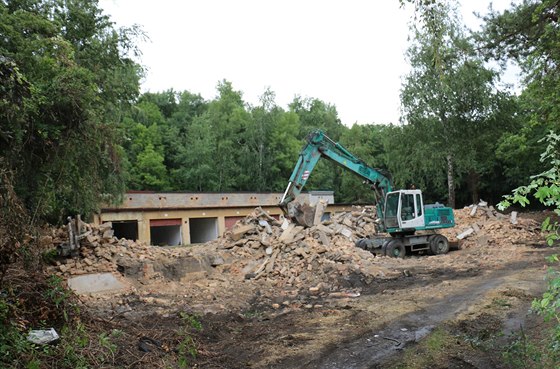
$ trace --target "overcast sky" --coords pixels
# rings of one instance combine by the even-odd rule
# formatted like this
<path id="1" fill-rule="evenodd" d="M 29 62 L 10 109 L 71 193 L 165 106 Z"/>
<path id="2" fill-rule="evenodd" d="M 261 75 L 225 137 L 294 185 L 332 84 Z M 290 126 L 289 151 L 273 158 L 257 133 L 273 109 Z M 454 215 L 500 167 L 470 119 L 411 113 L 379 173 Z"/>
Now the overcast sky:
<path id="1" fill-rule="evenodd" d="M 169 89 L 199 93 L 206 99 L 215 98 L 217 81 L 225 79 L 233 83 L 234 89 L 242 91 L 246 102 L 255 105 L 267 86 L 276 93 L 276 103 L 285 108 L 295 95 L 317 98 L 336 106 L 343 123 L 349 126 L 355 123 L 397 123 L 399 116 L 399 93 L 402 78 L 409 69 L 403 54 L 407 47 L 408 25 L 412 11 L 399 8 L 399 0 L 236 0 L 158 0 L 101 0 L 100 5 L 118 26 L 141 25 L 150 40 L 139 45 L 143 54 L 140 61 L 148 70 L 142 85 L 142 91 L 160 92 Z M 466 24 L 472 29 L 479 23 L 472 11 L 486 13 L 490 2 L 481 0 L 463 0 L 462 13 Z M 508 7 L 512 0 L 493 0 L 493 8 L 499 10 Z"/>

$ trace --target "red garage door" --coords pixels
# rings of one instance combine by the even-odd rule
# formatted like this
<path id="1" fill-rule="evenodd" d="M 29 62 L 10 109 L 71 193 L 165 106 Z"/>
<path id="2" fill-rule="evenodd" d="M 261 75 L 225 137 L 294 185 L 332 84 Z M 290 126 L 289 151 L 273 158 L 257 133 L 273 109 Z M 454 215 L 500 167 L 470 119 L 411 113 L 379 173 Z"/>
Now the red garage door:
<path id="1" fill-rule="evenodd" d="M 151 219 L 150 222 L 150 227 L 173 226 L 176 225 L 181 225 L 181 219 L 179 218 L 177 219 Z"/>
<path id="2" fill-rule="evenodd" d="M 236 222 L 245 218 L 244 216 L 232 216 L 230 217 L 225 217 L 225 226 L 226 230 L 228 230 L 232 229 Z"/>

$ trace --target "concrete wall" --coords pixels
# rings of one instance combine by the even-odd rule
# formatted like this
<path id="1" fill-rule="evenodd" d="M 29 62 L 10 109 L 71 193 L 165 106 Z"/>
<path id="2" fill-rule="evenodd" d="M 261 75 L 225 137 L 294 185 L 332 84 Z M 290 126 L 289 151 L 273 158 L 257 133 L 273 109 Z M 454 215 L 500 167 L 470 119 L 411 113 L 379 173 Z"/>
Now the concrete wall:
<path id="1" fill-rule="evenodd" d="M 130 192 L 125 195 L 123 203 L 117 206 L 106 206 L 103 210 L 145 209 L 183 209 L 206 208 L 253 207 L 262 206 L 274 206 L 278 204 L 282 197 L 283 193 L 178 193 L 148 192 Z"/>

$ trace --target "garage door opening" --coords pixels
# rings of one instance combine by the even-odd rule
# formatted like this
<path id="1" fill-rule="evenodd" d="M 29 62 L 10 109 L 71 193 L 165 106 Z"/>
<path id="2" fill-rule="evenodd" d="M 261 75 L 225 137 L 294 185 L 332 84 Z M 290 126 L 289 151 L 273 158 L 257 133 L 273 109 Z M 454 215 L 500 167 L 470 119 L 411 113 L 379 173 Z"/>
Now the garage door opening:
<path id="1" fill-rule="evenodd" d="M 182 244 L 181 227 L 181 219 L 151 219 L 150 222 L 150 241 L 151 245 L 160 246 L 176 246 Z"/>
<path id="2" fill-rule="evenodd" d="M 210 241 L 217 239 L 218 235 L 218 218 L 189 218 L 189 227 L 190 233 L 191 243 L 202 243 Z"/>
<path id="3" fill-rule="evenodd" d="M 131 220 L 129 221 L 112 221 L 112 228 L 114 232 L 114 236 L 119 239 L 124 238 L 130 240 L 134 240 L 134 241 L 138 239 L 138 220 Z"/>

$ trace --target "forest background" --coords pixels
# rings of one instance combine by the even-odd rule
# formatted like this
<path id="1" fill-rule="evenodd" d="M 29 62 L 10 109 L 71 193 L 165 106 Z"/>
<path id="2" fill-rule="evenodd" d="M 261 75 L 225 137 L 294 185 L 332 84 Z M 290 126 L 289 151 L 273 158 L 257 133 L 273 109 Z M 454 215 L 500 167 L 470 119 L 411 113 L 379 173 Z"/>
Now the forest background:
<path id="1" fill-rule="evenodd" d="M 167 91 L 139 94 L 143 72 L 135 42 L 144 36 L 140 28 L 117 28 L 93 0 L 0 1 L 0 120 L 0 164 L 22 203 L 35 220 L 61 221 L 69 214 L 92 214 L 102 201 L 118 201 L 124 190 L 181 191 L 283 191 L 308 132 L 319 128 L 371 166 L 390 172 L 397 188 L 415 187 L 423 190 L 427 200 L 462 206 L 483 199 L 494 202 L 548 167 L 538 159 L 547 144 L 541 141 L 550 131 L 558 131 L 557 79 L 556 18 L 545 15 L 558 12 L 557 3 L 526 1 L 505 12 L 487 14 L 481 31 L 472 34 L 462 25 L 454 2 L 416 2 L 419 28 L 411 25 L 411 42 L 406 56 L 412 70 L 404 77 L 401 90 L 402 120 L 393 124 L 358 123 L 349 127 L 341 124 L 335 105 L 310 97 L 296 96 L 287 107 L 277 106 L 273 89 L 264 90 L 258 105 L 245 103 L 242 92 L 225 79 L 217 82 L 215 98 L 206 101 L 195 91 Z M 324 160 L 312 174 L 306 189 L 334 190 L 337 203 L 370 203 L 374 196 L 358 177 Z M 519 94 L 500 83 L 500 67 L 490 67 L 488 60 L 517 62 L 525 79 Z"/>

